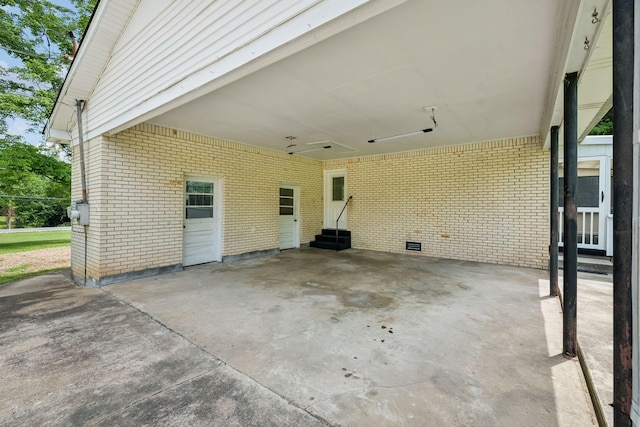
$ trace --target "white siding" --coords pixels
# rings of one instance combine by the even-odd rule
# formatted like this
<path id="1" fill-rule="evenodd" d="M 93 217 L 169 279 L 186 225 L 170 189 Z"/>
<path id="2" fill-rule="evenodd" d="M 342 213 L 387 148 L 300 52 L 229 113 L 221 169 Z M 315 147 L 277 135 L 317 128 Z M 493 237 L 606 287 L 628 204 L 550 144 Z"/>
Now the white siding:
<path id="1" fill-rule="evenodd" d="M 110 62 L 93 95 L 91 116 L 100 116 L 100 122 L 109 121 L 122 112 L 123 107 L 131 107 L 143 102 L 184 79 L 194 72 L 212 64 L 294 16 L 302 10 L 317 2 L 317 0 L 252 0 L 248 1 L 223 1 L 195 2 L 189 1 L 161 2 L 165 7 L 153 20 L 147 21 L 138 17 L 147 12 L 148 6 L 138 8 L 129 25 L 145 27 L 126 30 L 126 37 L 122 37 L 116 45 Z M 146 0 L 141 3 L 154 2 Z"/>
<path id="2" fill-rule="evenodd" d="M 109 54 L 113 49 L 136 6 L 136 2 L 125 0 L 112 0 L 100 2 L 91 21 L 90 26 L 82 39 L 80 50 L 70 68 L 51 117 L 46 129 L 58 135 L 70 132 L 75 123 L 75 99 L 85 100 L 89 98 L 108 62 Z M 62 140 L 66 140 L 63 136 Z"/>
<path id="3" fill-rule="evenodd" d="M 137 37 L 138 34 L 148 26 L 176 0 L 140 0 L 134 14 L 130 18 L 128 23 L 118 43 L 119 47 L 124 41 L 130 41 Z"/>
<path id="4" fill-rule="evenodd" d="M 109 1 L 104 8 L 98 10 L 92 20 L 92 27 L 82 40 L 82 61 L 95 66 L 89 67 L 83 67 L 81 72 L 74 73 L 67 78 L 74 80 L 67 95 L 80 99 L 85 99 L 99 78 L 107 63 L 103 52 L 112 50 L 120 36 L 123 27 L 129 19 L 135 5 L 129 2 L 115 1 Z M 84 44 L 91 44 L 91 49 L 84 49 Z M 101 18 L 108 15 L 108 19 Z M 71 72 L 75 71 L 72 67 Z"/>
<path id="5" fill-rule="evenodd" d="M 194 91 L 266 54 L 370 1 L 366 0 L 298 0 L 162 1 L 142 0 L 116 44 L 109 62 L 90 99 L 87 124 L 88 137 L 114 130 L 119 126 L 127 125 L 155 108 L 170 108 L 169 103 Z M 403 0 L 395 0 L 382 6 L 386 9 Z"/>

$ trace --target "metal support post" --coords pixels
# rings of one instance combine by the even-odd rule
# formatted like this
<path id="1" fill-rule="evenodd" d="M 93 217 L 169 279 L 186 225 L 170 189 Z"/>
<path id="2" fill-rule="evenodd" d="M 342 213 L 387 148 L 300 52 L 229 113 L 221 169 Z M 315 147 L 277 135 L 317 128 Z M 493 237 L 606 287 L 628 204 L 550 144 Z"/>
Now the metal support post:
<path id="1" fill-rule="evenodd" d="M 549 259 L 550 295 L 555 296 L 559 295 L 558 274 L 558 236 L 559 232 L 558 209 L 558 195 L 559 197 L 558 186 L 559 181 L 558 177 L 559 173 L 558 168 L 559 162 L 558 155 L 558 126 L 551 127 L 550 154 L 550 236 Z"/>
<path id="2" fill-rule="evenodd" d="M 633 114 L 634 92 L 634 0 L 613 0 L 613 83 L 614 133 L 613 140 L 613 233 L 613 284 L 614 322 L 613 326 L 614 422 L 615 427 L 632 425 L 630 417 L 632 397 L 632 239 L 633 195 L 633 147 L 634 121 Z"/>
<path id="3" fill-rule="evenodd" d="M 577 176 L 577 88 L 578 72 L 565 75 L 564 94 L 564 206 L 563 229 L 563 280 L 564 284 L 563 301 L 563 353 L 565 357 L 571 358 L 576 356 L 577 352 L 577 211 L 576 198 Z"/>

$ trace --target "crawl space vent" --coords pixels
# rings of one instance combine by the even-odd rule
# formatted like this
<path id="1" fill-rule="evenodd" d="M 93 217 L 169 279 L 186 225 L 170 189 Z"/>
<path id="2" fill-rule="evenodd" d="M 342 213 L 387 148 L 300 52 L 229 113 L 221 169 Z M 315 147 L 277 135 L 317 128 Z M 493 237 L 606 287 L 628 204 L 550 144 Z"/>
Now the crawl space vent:
<path id="1" fill-rule="evenodd" d="M 406 242 L 406 250 L 413 251 L 421 251 L 421 243 L 419 242 Z"/>

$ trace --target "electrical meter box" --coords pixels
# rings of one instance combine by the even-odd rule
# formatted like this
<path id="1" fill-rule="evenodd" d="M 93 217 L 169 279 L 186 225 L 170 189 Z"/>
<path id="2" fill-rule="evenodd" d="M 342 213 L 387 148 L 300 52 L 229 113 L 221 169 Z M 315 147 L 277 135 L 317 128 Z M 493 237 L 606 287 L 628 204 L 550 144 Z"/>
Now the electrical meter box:
<path id="1" fill-rule="evenodd" d="M 68 217 L 72 220 L 77 220 L 79 225 L 89 225 L 89 204 L 79 201 L 73 203 L 71 207 L 69 207 L 67 213 Z"/>
<path id="2" fill-rule="evenodd" d="M 89 204 L 87 203 L 81 203 L 83 204 L 78 204 L 76 205 L 79 213 L 79 216 L 78 221 L 80 225 L 89 225 Z"/>

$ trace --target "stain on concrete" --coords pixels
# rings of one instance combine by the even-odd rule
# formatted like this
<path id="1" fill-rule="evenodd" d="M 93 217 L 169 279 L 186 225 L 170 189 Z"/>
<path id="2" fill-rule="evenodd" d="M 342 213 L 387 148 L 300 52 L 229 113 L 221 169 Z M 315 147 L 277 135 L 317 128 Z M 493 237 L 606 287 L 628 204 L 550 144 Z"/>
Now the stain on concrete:
<path id="1" fill-rule="evenodd" d="M 301 286 L 303 290 L 298 294 L 306 296 L 329 296 L 333 297 L 345 307 L 352 308 L 360 308 L 364 309 L 371 308 L 380 309 L 392 306 L 397 305 L 396 297 L 395 299 L 392 294 L 384 294 L 375 292 L 359 291 L 347 287 L 343 287 L 336 283 L 314 282 L 303 282 Z"/>
<path id="2" fill-rule="evenodd" d="M 541 317 L 537 283 L 545 273 L 540 271 L 357 250 L 338 252 L 305 249 L 281 252 L 279 262 L 255 260 L 230 264 L 226 273 L 212 278 L 210 266 L 195 267 L 165 284 L 137 281 L 108 288 L 120 297 L 137 304 L 177 330 L 302 407 L 313 408 L 313 412 L 340 425 L 524 425 L 534 419 L 540 425 L 558 425 L 556 407 L 549 412 L 522 395 L 511 406 L 498 404 L 506 390 L 546 390 L 547 401 L 553 403 L 551 368 L 558 369 L 557 362 L 550 361 Z M 583 425 L 589 408 L 578 403 L 568 425 Z M 225 403 L 221 416 L 228 416 L 235 409 Z M 282 305 L 282 312 L 269 312 L 274 305 Z"/>
<path id="3" fill-rule="evenodd" d="M 126 426 L 149 425 L 149 420 L 156 420 L 156 425 L 257 426 L 324 426 L 328 424 L 289 404 L 255 383 L 249 384 L 241 379 L 241 375 L 227 367 L 222 367 L 164 391 L 139 402 L 135 402 L 121 411 L 100 420 L 96 425 L 105 426 Z"/>
<path id="4" fill-rule="evenodd" d="M 31 290 L 19 284 L 0 287 L 0 425 L 268 425 L 327 425 L 323 421 L 308 414 L 244 375 L 223 364 L 216 358 L 137 310 L 99 289 L 76 288 L 65 277 L 52 280 L 49 287 L 40 283 Z"/>
<path id="5" fill-rule="evenodd" d="M 394 298 L 375 293 L 361 292 L 359 293 L 347 293 L 340 295 L 340 299 L 343 305 L 348 307 L 367 308 L 385 308 L 390 306 L 395 302 L 396 302 Z"/>
<path id="6" fill-rule="evenodd" d="M 280 303 L 269 308 L 268 311 L 270 313 L 278 313 L 282 312 L 283 309 Z"/>

